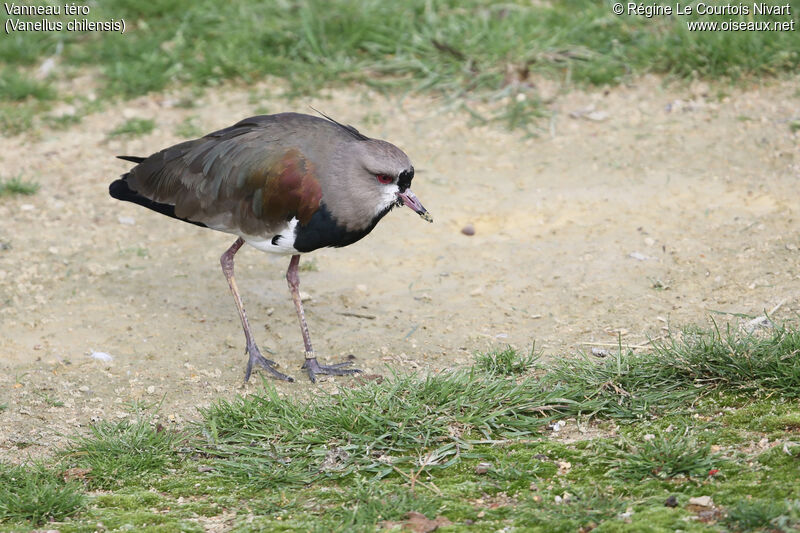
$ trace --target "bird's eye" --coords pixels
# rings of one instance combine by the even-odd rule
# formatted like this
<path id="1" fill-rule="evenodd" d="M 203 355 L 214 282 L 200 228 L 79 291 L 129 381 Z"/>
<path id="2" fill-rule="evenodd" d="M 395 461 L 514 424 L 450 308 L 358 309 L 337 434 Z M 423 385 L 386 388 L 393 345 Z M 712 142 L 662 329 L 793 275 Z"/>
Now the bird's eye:
<path id="1" fill-rule="evenodd" d="M 393 179 L 391 176 L 383 174 L 377 174 L 376 177 L 379 182 L 383 184 L 387 184 L 392 183 Z"/>

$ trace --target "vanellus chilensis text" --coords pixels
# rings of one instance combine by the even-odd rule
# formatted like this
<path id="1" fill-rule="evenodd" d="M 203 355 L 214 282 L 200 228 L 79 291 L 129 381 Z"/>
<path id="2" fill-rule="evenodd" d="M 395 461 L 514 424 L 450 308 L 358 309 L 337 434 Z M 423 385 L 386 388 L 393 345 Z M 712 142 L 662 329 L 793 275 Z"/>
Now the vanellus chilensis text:
<path id="1" fill-rule="evenodd" d="M 391 143 L 364 136 L 351 126 L 329 119 L 294 113 L 249 117 L 232 126 L 165 149 L 147 157 L 119 156 L 137 165 L 109 186 L 110 194 L 117 199 L 135 203 L 179 220 L 239 236 L 221 258 L 221 266 L 234 298 L 244 330 L 248 357 L 244 381 L 249 380 L 254 364 L 263 368 L 276 378 L 289 381 L 294 379 L 275 368 L 276 363 L 263 357 L 254 340 L 234 276 L 234 255 L 245 242 L 261 251 L 292 256 L 286 276 L 299 320 L 305 348 L 305 367 L 312 382 L 321 374 L 344 375 L 359 372 L 346 364 L 322 365 L 317 360 L 311 342 L 299 292 L 298 266 L 300 255 L 322 247 L 343 247 L 365 237 L 393 207 L 406 205 L 428 221 L 433 220 L 410 189 L 414 169 L 407 155 Z"/>

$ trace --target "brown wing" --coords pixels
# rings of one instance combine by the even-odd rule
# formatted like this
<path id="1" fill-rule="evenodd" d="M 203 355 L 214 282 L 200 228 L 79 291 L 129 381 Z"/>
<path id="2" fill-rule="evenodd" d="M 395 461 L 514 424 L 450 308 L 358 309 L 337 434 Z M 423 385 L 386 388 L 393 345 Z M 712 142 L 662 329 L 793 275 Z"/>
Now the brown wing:
<path id="1" fill-rule="evenodd" d="M 319 207 L 322 194 L 314 166 L 297 147 L 287 146 L 278 139 L 270 139 L 270 130 L 263 128 L 261 122 L 245 120 L 236 125 L 195 140 L 172 146 L 147 158 L 129 172 L 128 185 L 132 190 L 158 203 L 173 205 L 177 217 L 204 224 L 215 229 L 257 235 L 281 224 L 295 216 L 303 223 L 307 223 Z"/>

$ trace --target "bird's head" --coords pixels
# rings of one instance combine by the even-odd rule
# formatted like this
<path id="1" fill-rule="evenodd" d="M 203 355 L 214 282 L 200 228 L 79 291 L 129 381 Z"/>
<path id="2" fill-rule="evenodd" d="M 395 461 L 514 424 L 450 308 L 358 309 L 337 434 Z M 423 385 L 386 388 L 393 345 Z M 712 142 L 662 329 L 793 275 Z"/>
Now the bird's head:
<path id="1" fill-rule="evenodd" d="M 429 222 L 434 222 L 432 217 L 411 190 L 411 185 L 414 175 L 414 168 L 406 154 L 401 150 L 390 143 L 375 139 L 369 139 L 359 143 L 359 171 L 361 180 L 364 185 L 376 193 L 378 204 L 376 208 L 376 214 L 384 214 L 396 206 L 407 206 Z"/>

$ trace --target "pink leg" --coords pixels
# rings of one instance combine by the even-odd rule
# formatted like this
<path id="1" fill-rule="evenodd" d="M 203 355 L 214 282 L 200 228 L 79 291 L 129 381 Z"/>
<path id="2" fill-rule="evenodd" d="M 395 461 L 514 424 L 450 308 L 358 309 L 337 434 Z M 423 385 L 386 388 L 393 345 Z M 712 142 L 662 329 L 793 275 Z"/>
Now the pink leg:
<path id="1" fill-rule="evenodd" d="M 312 383 L 316 382 L 316 375 L 320 374 L 325 375 L 348 375 L 362 372 L 357 369 L 350 369 L 342 368 L 353 364 L 348 362 L 332 365 L 320 365 L 315 356 L 311 342 L 310 337 L 299 292 L 299 281 L 298 268 L 300 255 L 292 255 L 286 277 L 292 295 L 299 321 L 303 338 L 305 351 L 305 361 L 302 368 L 307 370 Z"/>
<path id="2" fill-rule="evenodd" d="M 234 256 L 245 242 L 239 237 L 226 252 L 222 254 L 220 261 L 222 269 L 234 298 L 242 324 L 246 340 L 246 349 L 249 355 L 245 377 L 245 383 L 249 380 L 254 365 L 258 365 L 268 371 L 276 378 L 288 381 L 295 381 L 290 377 L 278 371 L 274 368 L 276 363 L 263 357 L 253 339 L 250 327 L 234 276 Z"/>

